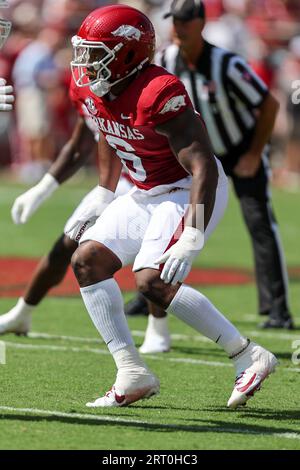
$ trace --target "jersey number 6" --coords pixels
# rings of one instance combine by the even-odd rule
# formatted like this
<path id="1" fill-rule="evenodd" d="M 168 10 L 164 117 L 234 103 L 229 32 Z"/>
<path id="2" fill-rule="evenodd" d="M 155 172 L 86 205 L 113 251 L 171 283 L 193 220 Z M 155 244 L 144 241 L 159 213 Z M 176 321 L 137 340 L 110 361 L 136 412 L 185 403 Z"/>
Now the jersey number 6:
<path id="1" fill-rule="evenodd" d="M 146 172 L 142 164 L 141 158 L 136 155 L 132 153 L 135 149 L 127 142 L 117 137 L 109 135 L 105 135 L 106 139 L 109 145 L 115 149 L 118 156 L 121 160 L 123 164 L 127 167 L 129 172 L 133 179 L 141 182 L 145 181 L 146 177 Z M 120 151 L 119 147 L 123 147 L 125 149 Z"/>

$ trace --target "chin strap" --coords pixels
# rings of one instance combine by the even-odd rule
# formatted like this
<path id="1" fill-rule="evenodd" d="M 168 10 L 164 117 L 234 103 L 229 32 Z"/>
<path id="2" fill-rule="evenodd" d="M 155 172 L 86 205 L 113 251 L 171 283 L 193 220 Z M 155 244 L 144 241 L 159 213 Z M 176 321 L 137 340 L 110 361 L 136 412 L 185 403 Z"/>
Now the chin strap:
<path id="1" fill-rule="evenodd" d="M 149 60 L 150 59 L 146 58 L 135 68 L 127 75 L 112 83 L 107 82 L 109 81 L 101 80 L 101 79 L 92 85 L 90 85 L 90 89 L 96 96 L 101 97 L 108 93 L 111 89 L 114 86 L 120 83 L 131 76 L 138 71 L 140 71 Z"/>
<path id="2" fill-rule="evenodd" d="M 103 80 L 99 80 L 97 83 L 95 83 L 89 87 L 90 89 L 96 96 L 101 97 L 108 93 L 110 90 L 112 85 L 108 82 Z"/>

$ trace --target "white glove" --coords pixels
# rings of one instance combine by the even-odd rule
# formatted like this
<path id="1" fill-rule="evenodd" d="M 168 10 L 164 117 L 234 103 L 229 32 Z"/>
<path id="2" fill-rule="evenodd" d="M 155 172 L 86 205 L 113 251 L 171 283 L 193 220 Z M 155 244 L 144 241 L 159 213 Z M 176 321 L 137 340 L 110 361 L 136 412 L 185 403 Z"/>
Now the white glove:
<path id="1" fill-rule="evenodd" d="M 13 93 L 13 87 L 11 86 L 6 86 L 6 80 L 2 78 L 0 78 L 0 111 L 9 111 L 13 109 L 12 103 L 13 103 L 15 99 L 12 93 Z"/>
<path id="2" fill-rule="evenodd" d="M 179 282 L 183 282 L 188 275 L 191 269 L 193 261 L 203 247 L 204 243 L 204 234 L 198 229 L 188 226 L 183 231 L 178 241 L 159 258 L 155 262 L 155 264 L 161 264 L 165 263 L 160 277 L 166 284 L 170 283 L 175 286 Z"/>
<path id="3" fill-rule="evenodd" d="M 75 222 L 72 216 L 70 221 L 65 228 L 65 234 L 70 238 L 78 242 L 82 236 L 85 231 L 95 223 L 97 219 L 106 208 L 114 199 L 114 192 L 111 191 L 103 187 L 98 186 L 98 192 L 93 201 L 83 207 L 81 212 L 78 213 Z"/>
<path id="4" fill-rule="evenodd" d="M 26 223 L 31 216 L 46 199 L 50 197 L 53 192 L 58 188 L 59 184 L 55 178 L 49 173 L 47 173 L 38 184 L 33 187 L 17 198 L 14 203 L 11 211 L 11 215 L 13 220 L 15 224 L 22 224 Z"/>

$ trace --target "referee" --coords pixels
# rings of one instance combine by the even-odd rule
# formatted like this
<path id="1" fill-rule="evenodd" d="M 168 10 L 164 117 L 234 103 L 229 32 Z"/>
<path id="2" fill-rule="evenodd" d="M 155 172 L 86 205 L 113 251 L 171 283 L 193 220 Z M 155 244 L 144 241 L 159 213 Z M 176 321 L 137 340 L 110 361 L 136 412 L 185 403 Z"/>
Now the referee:
<path id="1" fill-rule="evenodd" d="M 267 320 L 261 325 L 265 328 L 278 328 L 293 329 L 293 322 L 289 311 L 288 300 L 287 274 L 277 226 L 271 205 L 268 181 L 269 143 L 279 105 L 265 85 L 240 56 L 212 45 L 205 41 L 202 34 L 205 23 L 205 9 L 202 0 L 174 0 L 166 17 L 172 16 L 174 28 L 174 40 L 172 44 L 156 56 L 156 63 L 179 77 L 184 84 L 196 109 L 203 116 L 216 155 L 222 161 L 226 174 L 231 178 L 253 246 L 259 303 L 259 314 L 268 316 Z M 145 299 L 140 295 L 126 305 L 125 311 L 127 315 L 133 315 L 150 310 L 145 338 L 139 352 L 150 353 L 167 351 L 171 346 L 166 314 L 160 309 L 147 307 Z"/>
<path id="2" fill-rule="evenodd" d="M 172 16 L 174 29 L 174 42 L 157 56 L 157 63 L 178 76 L 184 84 L 196 109 L 203 116 L 216 156 L 222 161 L 226 174 L 231 177 L 253 245 L 259 300 L 259 315 L 268 315 L 268 320 L 262 325 L 266 328 L 280 328 L 293 329 L 293 324 L 288 305 L 287 274 L 275 219 L 271 204 L 268 188 L 268 172 L 269 142 L 279 105 L 266 86 L 240 56 L 210 44 L 204 40 L 202 34 L 205 23 L 205 9 L 202 0 L 174 0 L 168 13 L 163 18 Z"/>

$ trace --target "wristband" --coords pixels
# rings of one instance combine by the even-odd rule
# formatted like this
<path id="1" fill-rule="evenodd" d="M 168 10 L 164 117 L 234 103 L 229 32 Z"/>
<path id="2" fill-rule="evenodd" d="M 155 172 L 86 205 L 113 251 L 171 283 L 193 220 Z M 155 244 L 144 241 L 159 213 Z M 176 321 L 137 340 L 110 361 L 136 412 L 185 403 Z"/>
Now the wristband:
<path id="1" fill-rule="evenodd" d="M 115 193 L 101 186 L 98 186 L 97 189 L 97 195 L 100 201 L 108 204 L 114 200 L 115 194 Z"/>
<path id="2" fill-rule="evenodd" d="M 39 183 L 34 187 L 43 195 L 43 196 L 48 197 L 59 187 L 59 184 L 55 177 L 50 174 L 51 173 L 46 173 Z"/>

